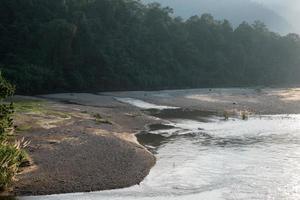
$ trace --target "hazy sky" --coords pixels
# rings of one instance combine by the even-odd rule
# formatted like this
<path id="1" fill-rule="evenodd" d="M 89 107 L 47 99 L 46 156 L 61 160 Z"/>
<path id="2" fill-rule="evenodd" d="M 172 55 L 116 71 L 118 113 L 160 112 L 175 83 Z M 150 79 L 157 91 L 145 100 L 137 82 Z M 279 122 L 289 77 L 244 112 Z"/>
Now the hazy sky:
<path id="1" fill-rule="evenodd" d="M 242 21 L 253 22 L 253 20 L 260 20 L 266 23 L 269 28 L 273 31 L 278 32 L 284 34 L 292 32 L 300 33 L 300 0 L 141 0 L 145 2 L 150 2 L 157 1 L 161 3 L 165 6 L 169 6 L 174 8 L 175 13 L 185 18 L 187 18 L 192 15 L 199 14 L 207 12 L 212 14 L 215 18 L 220 19 L 227 19 L 235 26 L 241 23 Z"/>
<path id="2" fill-rule="evenodd" d="M 271 9 L 272 9 L 282 16 L 287 19 L 292 26 L 296 29 L 299 34 L 300 32 L 300 25 L 299 21 L 300 17 L 300 0 L 252 0 L 258 2 L 265 5 Z"/>

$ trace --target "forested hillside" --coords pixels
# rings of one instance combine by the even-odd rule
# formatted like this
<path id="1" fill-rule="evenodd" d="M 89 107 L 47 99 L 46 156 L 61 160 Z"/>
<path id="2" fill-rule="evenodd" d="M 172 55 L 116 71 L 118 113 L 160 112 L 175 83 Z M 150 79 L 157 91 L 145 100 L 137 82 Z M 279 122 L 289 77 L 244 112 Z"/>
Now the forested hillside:
<path id="1" fill-rule="evenodd" d="M 140 89 L 154 89 L 200 87 L 243 86 L 296 84 L 300 83 L 300 40 L 298 35 L 292 34 L 283 37 L 268 30 L 264 24 L 258 21 L 251 25 L 243 23 L 235 29 L 226 21 L 217 21 L 210 15 L 194 16 L 186 20 L 171 17 L 171 9 L 162 7 L 156 3 L 145 5 L 135 0 L 0 0 L 0 67 L 7 78 L 17 85 L 17 93 L 30 94 L 71 91 L 133 90 Z"/>

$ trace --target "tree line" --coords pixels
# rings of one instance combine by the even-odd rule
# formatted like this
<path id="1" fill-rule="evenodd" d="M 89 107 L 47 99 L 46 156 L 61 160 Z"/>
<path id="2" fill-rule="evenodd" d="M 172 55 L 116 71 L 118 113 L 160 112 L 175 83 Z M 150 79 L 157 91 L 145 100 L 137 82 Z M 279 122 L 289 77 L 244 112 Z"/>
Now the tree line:
<path id="1" fill-rule="evenodd" d="M 298 77 L 300 73 L 300 37 L 296 34 L 280 35 L 271 31 L 260 21 L 250 24 L 244 22 L 234 29 L 228 20 L 215 20 L 209 13 L 201 16 L 193 16 L 186 20 L 172 15 L 172 9 L 168 7 L 162 7 L 159 3 L 144 4 L 137 0 L 0 0 L 0 68 L 8 79 L 17 86 L 17 94 L 35 94 L 55 92 L 76 91 L 135 90 L 146 90 L 180 88 L 203 87 L 256 86 L 261 85 L 266 86 L 296 84 L 300 82 Z"/>

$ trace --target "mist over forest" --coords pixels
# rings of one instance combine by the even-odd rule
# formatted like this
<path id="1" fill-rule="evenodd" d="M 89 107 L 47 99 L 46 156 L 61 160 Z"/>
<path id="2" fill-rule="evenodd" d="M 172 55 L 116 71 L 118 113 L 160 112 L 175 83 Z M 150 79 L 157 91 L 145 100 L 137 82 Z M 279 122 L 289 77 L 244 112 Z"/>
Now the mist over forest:
<path id="1" fill-rule="evenodd" d="M 251 24 L 252 23 L 257 20 L 264 22 L 268 26 L 270 30 L 284 34 L 291 32 L 295 32 L 295 28 L 288 20 L 272 9 L 269 8 L 265 5 L 261 3 L 265 2 L 263 0 L 256 2 L 252 0 L 183 0 L 143 0 L 144 3 L 159 2 L 164 6 L 168 6 L 174 9 L 174 15 L 180 16 L 186 19 L 194 15 L 199 15 L 203 14 L 208 13 L 212 14 L 216 19 L 221 20 L 227 19 L 231 22 L 234 27 L 238 26 L 240 24 L 245 21 Z"/>
<path id="2" fill-rule="evenodd" d="M 147 5 L 139 1 L 129 0 L 35 0 L 28 1 L 11 0 L 0 0 L 0 67 L 5 77 L 17 86 L 17 93 L 24 94 L 34 94 L 69 91 L 145 90 L 180 88 L 211 87 L 256 86 L 274 86 L 292 84 L 299 84 L 300 66 L 300 40 L 298 35 L 294 34 L 280 35 L 271 24 L 276 22 L 285 29 L 289 26 L 287 22 L 274 12 L 263 7 L 259 8 L 251 4 L 242 4 L 249 9 L 249 13 L 245 13 L 244 8 L 238 7 L 231 12 L 249 14 L 252 8 L 257 8 L 254 19 L 259 16 L 267 15 L 275 21 L 265 21 L 272 29 L 260 21 L 238 23 L 241 19 L 234 15 L 228 16 L 229 20 L 225 20 L 208 8 L 197 16 L 174 17 L 172 10 L 156 3 Z M 189 9 L 189 4 L 185 4 L 184 8 Z M 224 14 L 229 10 L 223 9 Z M 202 14 L 209 12 L 214 14 Z"/>

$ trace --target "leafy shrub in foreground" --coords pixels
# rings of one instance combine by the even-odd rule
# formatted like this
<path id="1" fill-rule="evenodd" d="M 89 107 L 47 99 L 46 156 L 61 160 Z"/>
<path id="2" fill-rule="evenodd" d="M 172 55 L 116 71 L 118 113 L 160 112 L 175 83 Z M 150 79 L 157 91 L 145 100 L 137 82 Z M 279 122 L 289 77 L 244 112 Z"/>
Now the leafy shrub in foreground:
<path id="1" fill-rule="evenodd" d="M 21 149 L 21 147 L 20 143 L 15 143 L 17 144 L 12 145 L 6 142 L 3 142 L 0 146 L 0 190 L 4 190 L 11 182 L 18 171 L 20 164 L 22 163 L 25 158 L 24 153 Z"/>
<path id="2" fill-rule="evenodd" d="M 9 104 L 4 102 L 4 98 L 5 99 L 12 96 L 14 92 L 14 87 L 5 80 L 2 76 L 0 71 L 0 190 L 4 190 L 12 181 L 20 166 L 26 159 L 26 153 L 21 148 L 27 144 L 24 141 L 12 142 L 7 137 L 13 135 L 14 130 L 13 126 L 13 122 L 12 115 L 14 111 L 13 104 L 11 103 Z"/>

